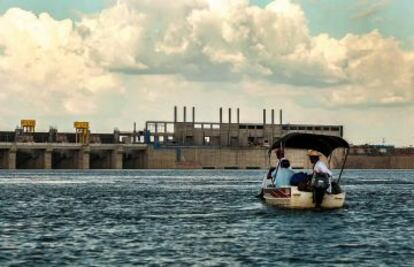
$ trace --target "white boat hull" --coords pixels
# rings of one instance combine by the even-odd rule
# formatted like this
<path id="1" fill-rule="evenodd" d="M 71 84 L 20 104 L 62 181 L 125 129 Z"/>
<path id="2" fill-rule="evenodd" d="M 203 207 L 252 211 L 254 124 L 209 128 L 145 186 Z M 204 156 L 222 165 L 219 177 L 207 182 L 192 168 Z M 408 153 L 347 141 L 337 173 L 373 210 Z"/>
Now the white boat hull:
<path id="1" fill-rule="evenodd" d="M 291 187 L 277 188 L 265 188 L 263 196 L 265 202 L 270 205 L 278 206 L 286 208 L 299 209 L 306 209 L 315 207 L 315 203 L 313 203 L 313 193 L 309 192 L 299 191 L 296 186 L 289 186 Z M 332 209 L 339 208 L 343 207 L 345 200 L 345 192 L 338 194 L 325 194 L 322 202 L 321 207 L 327 209 Z"/>

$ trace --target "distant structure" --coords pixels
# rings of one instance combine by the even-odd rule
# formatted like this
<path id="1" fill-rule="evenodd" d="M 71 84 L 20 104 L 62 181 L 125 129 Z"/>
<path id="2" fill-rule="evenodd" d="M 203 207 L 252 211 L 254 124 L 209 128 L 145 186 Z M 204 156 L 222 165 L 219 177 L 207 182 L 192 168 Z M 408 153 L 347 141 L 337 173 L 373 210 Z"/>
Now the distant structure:
<path id="1" fill-rule="evenodd" d="M 89 143 L 89 137 L 90 133 L 89 128 L 89 122 L 85 122 L 78 121 L 74 122 L 74 127 L 76 131 L 76 143 L 87 144 Z"/>
<path id="2" fill-rule="evenodd" d="M 219 109 L 218 122 L 200 122 L 195 120 L 195 107 L 192 107 L 192 116 L 190 121 L 187 121 L 187 108 L 183 106 L 183 120 L 179 121 L 177 116 L 178 112 L 177 106 L 174 106 L 173 121 L 147 121 L 145 127 L 146 139 L 147 143 L 163 145 L 196 146 L 244 147 L 258 146 L 267 147 L 275 141 L 286 134 L 294 132 L 310 133 L 343 136 L 343 126 L 337 125 L 319 125 L 297 124 L 283 124 L 283 115 L 282 110 L 279 110 L 279 122 L 275 124 L 275 111 L 273 108 L 270 113 L 270 122 L 267 121 L 267 110 L 263 109 L 263 123 L 240 123 L 240 109 L 236 108 L 236 120 L 232 122 L 232 109 L 228 108 L 228 120 L 224 123 L 223 116 L 223 108 Z"/>
<path id="3" fill-rule="evenodd" d="M 275 123 L 275 109 L 271 110 L 269 123 L 267 119 L 267 110 L 263 108 L 263 121 L 259 123 L 241 123 L 239 107 L 234 115 L 228 107 L 228 119 L 224 122 L 223 115 L 223 108 L 219 109 L 218 122 L 202 122 L 196 121 L 196 107 L 191 107 L 192 117 L 187 121 L 187 107 L 183 107 L 182 121 L 178 121 L 178 107 L 174 106 L 173 121 L 146 121 L 144 129 L 138 131 L 135 123 L 132 131 L 123 131 L 116 129 L 111 133 L 91 133 L 89 121 L 77 121 L 73 123 L 74 132 L 60 132 L 55 128 L 51 128 L 46 132 L 36 132 L 36 121 L 32 119 L 21 120 L 20 126 L 13 131 L 0 131 L 0 169 L 148 169 L 162 168 L 252 169 L 267 168 L 274 159 L 268 160 L 268 147 L 279 138 L 288 133 L 295 132 L 302 132 L 343 136 L 343 127 L 339 125 L 324 125 L 284 124 L 282 110 L 279 111 L 279 122 Z M 307 167 L 306 152 L 291 151 L 287 155 L 291 161 L 293 167 L 303 168 Z"/>
<path id="4" fill-rule="evenodd" d="M 191 117 L 187 117 L 187 107 L 182 107 L 182 119 L 178 120 L 178 107 L 174 106 L 173 119 L 169 121 L 146 121 L 144 129 L 138 130 L 135 122 L 131 131 L 122 131 L 116 128 L 110 133 L 101 133 L 91 132 L 90 122 L 78 121 L 73 123 L 74 130 L 69 132 L 61 132 L 52 127 L 46 132 L 37 131 L 37 122 L 33 119 L 23 119 L 14 131 L 0 131 L 0 169 L 191 169 L 266 169 L 276 162 L 274 152 L 269 159 L 268 148 L 273 142 L 286 134 L 293 132 L 310 133 L 343 136 L 344 130 L 342 125 L 320 125 L 283 123 L 283 112 L 279 109 L 279 120 L 275 122 L 275 109 L 271 109 L 269 119 L 267 110 L 263 108 L 262 123 L 241 123 L 239 107 L 233 113 L 231 108 L 226 109 L 228 117 L 224 120 L 224 108 L 218 108 L 218 121 L 214 122 L 196 121 L 196 108 L 191 106 Z M 381 145 L 366 145 L 352 146 L 345 168 L 372 169 L 414 169 L 414 147 L 398 148 L 386 145 L 384 141 Z M 285 156 L 291 161 L 292 168 L 312 168 L 304 150 L 286 150 Z M 338 150 L 328 161 L 331 168 L 339 168 L 343 152 Z"/>

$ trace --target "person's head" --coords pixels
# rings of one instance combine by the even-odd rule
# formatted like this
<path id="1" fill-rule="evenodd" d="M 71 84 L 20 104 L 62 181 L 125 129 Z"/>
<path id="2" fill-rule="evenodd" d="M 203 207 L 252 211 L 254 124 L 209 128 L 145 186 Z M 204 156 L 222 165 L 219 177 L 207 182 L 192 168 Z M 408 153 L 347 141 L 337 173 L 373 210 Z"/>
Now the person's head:
<path id="1" fill-rule="evenodd" d="M 310 160 L 312 164 L 315 164 L 318 160 L 319 162 L 320 157 L 320 153 L 314 150 L 309 150 L 307 154 L 309 156 L 309 160 Z"/>
<path id="2" fill-rule="evenodd" d="M 281 162 L 281 168 L 289 168 L 290 167 L 290 163 L 289 160 L 285 159 L 284 158 Z"/>
<path id="3" fill-rule="evenodd" d="M 283 150 L 279 149 L 278 149 L 275 151 L 277 159 L 280 159 L 284 157 L 284 153 Z"/>

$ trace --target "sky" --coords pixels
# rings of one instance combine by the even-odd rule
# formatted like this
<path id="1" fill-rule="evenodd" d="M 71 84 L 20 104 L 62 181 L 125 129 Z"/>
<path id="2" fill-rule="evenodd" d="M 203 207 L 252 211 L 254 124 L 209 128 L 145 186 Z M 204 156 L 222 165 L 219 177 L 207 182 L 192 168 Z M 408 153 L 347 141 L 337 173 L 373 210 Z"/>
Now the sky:
<path id="1" fill-rule="evenodd" d="M 124 130 L 131 130 L 134 121 L 143 129 L 146 120 L 172 120 L 174 104 L 179 106 L 179 118 L 182 118 L 182 106 L 196 107 L 196 120 L 201 121 L 217 121 L 219 108 L 240 108 L 242 122 L 261 122 L 262 109 L 284 109 L 284 123 L 331 124 L 344 125 L 345 138 L 353 144 L 379 144 L 383 142 L 399 146 L 414 145 L 414 120 L 411 115 L 414 110 L 414 32 L 413 21 L 414 5 L 407 0 L 177 0 L 172 2 L 161 0 L 59 0 L 0 0 L 0 130 L 13 130 L 22 118 L 32 118 L 38 121 L 38 130 L 47 130 L 51 125 L 62 131 L 71 131 L 74 120 L 91 121 L 92 131 L 111 132 L 115 127 Z"/>

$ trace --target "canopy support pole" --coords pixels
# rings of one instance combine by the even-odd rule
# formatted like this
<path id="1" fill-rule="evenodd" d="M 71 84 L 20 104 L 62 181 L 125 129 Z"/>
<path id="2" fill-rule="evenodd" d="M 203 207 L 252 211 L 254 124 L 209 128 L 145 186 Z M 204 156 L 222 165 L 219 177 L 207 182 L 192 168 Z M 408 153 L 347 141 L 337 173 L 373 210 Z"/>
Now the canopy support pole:
<path id="1" fill-rule="evenodd" d="M 271 166 L 271 152 L 268 152 L 268 168 L 272 167 Z"/>
<path id="2" fill-rule="evenodd" d="M 278 171 L 280 167 L 281 163 L 279 159 L 278 160 L 278 161 L 275 172 L 274 178 L 272 178 L 273 185 L 274 184 L 275 184 Z M 284 143 L 282 143 L 281 142 L 280 147 L 279 149 L 283 152 L 284 155 Z"/>
<path id="3" fill-rule="evenodd" d="M 338 179 L 337 183 L 339 184 L 343 173 L 343 171 L 345 167 L 346 162 L 348 157 L 349 152 L 349 148 L 345 150 L 347 151 L 346 152 L 344 160 L 342 166 Z"/>
<path id="4" fill-rule="evenodd" d="M 328 158 L 328 168 L 331 168 L 331 164 L 332 154 L 330 154 Z"/>

